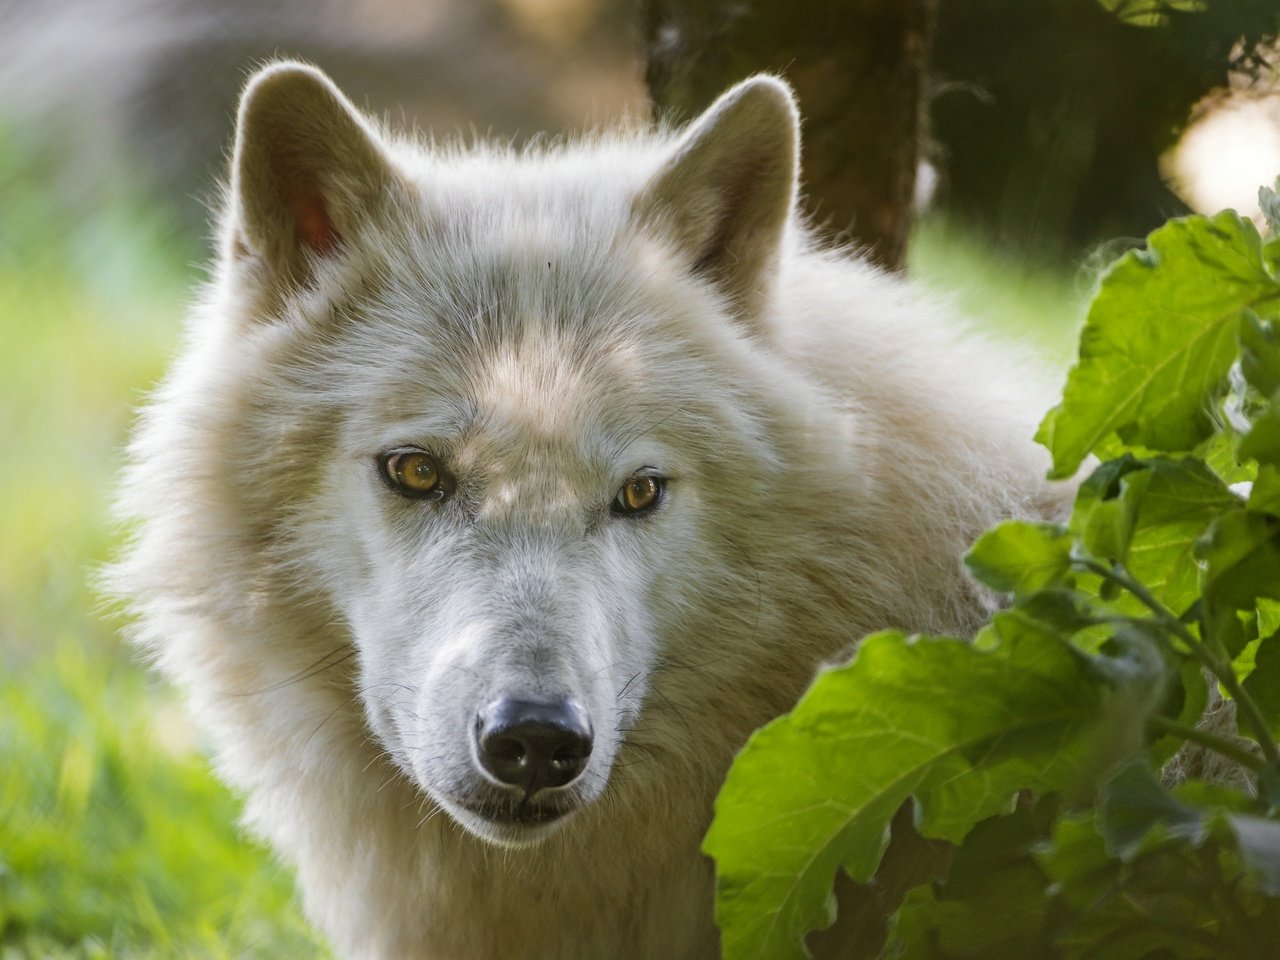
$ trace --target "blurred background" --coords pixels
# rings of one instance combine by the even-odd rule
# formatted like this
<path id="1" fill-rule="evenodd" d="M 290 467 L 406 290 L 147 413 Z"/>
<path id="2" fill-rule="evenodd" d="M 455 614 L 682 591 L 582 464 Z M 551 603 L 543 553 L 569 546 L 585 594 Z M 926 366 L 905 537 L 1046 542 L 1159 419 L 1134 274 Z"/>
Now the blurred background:
<path id="1" fill-rule="evenodd" d="M 109 519 L 109 502 L 132 413 L 177 346 L 184 309 L 207 253 L 207 210 L 224 170 L 237 91 L 254 64 L 276 55 L 302 56 L 327 70 L 356 102 L 392 122 L 445 136 L 527 139 L 539 131 L 575 133 L 626 115 L 689 116 L 726 84 L 760 68 L 783 72 L 796 84 L 807 119 L 805 152 L 815 222 L 834 237 L 867 245 L 870 255 L 951 297 L 974 324 L 1022 342 L 1062 369 L 1069 361 L 1083 306 L 1099 267 L 1171 215 L 1232 207 L 1257 218 L 1257 187 L 1280 176 L 1280 107 L 1275 0 L 719 0 L 143 0 L 0 0 L 0 957 L 296 957 L 324 955 L 298 915 L 288 874 L 236 830 L 237 801 L 217 784 L 174 693 L 150 678 L 119 638 L 122 619 L 95 597 L 91 577 L 121 537 Z M 894 175 L 879 181 L 867 172 L 883 161 Z"/>

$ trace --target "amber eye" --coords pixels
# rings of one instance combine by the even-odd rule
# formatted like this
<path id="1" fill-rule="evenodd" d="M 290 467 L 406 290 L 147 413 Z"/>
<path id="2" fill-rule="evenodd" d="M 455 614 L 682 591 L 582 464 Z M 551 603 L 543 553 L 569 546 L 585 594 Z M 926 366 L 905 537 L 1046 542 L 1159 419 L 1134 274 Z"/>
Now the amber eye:
<path id="1" fill-rule="evenodd" d="M 396 491 L 407 497 L 419 499 L 444 499 L 450 491 L 448 480 L 433 457 L 423 451 L 410 449 L 389 452 L 380 458 L 384 477 Z"/>
<path id="2" fill-rule="evenodd" d="M 615 514 L 632 515 L 641 514 L 653 509 L 660 502 L 665 480 L 660 477 L 645 475 L 635 475 L 628 479 L 617 494 L 611 509 Z"/>

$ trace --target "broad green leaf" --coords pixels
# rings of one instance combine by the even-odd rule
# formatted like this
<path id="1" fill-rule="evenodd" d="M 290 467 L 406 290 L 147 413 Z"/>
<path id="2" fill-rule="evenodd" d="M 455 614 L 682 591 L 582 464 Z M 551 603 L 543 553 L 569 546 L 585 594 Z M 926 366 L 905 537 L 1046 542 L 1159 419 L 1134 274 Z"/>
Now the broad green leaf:
<path id="1" fill-rule="evenodd" d="M 1004 816 L 997 816 L 979 823 L 956 851 L 946 880 L 914 889 L 893 920 L 886 955 L 899 960 L 1019 960 L 1054 956 L 1049 919 L 1048 878 L 1030 853 L 1044 839 L 1056 813 L 1056 804 L 1042 800 Z"/>
<path id="2" fill-rule="evenodd" d="M 1131 852 L 1126 860 L 1109 855 L 1097 818 L 1088 813 L 1062 818 L 1052 827 L 1052 840 L 1033 853 L 1054 884 L 1057 955 L 1073 960 L 1173 960 L 1235 960 L 1242 957 L 1269 960 L 1280 923 L 1280 900 L 1259 896 L 1272 887 L 1270 846 L 1276 822 L 1236 812 L 1252 803 L 1241 794 L 1189 784 L 1174 791 L 1175 796 L 1158 800 L 1148 792 L 1112 795 L 1110 816 L 1124 825 L 1121 835 Z M 1134 808 L 1120 813 L 1115 806 L 1131 801 Z M 1145 822 L 1148 831 L 1135 841 Z"/>
<path id="3" fill-rule="evenodd" d="M 1204 461 L 1211 471 L 1229 484 L 1252 480 L 1257 472 L 1256 465 L 1249 462 L 1239 463 L 1236 453 L 1237 436 L 1223 432 L 1210 435 L 1190 451 L 1191 456 Z M 1149 449 L 1137 444 L 1126 443 L 1114 434 L 1095 445 L 1093 454 L 1104 463 L 1129 457 L 1141 462 L 1159 458 L 1165 455 L 1161 451 Z"/>
<path id="4" fill-rule="evenodd" d="M 1122 499 L 1124 478 L 1145 468 L 1144 462 L 1126 453 L 1116 459 L 1107 461 L 1098 466 L 1082 484 L 1078 491 L 1069 523 L 1070 530 L 1080 538 L 1087 552 L 1095 557 L 1122 560 L 1126 557 L 1133 531 L 1134 519 L 1131 499 Z"/>
<path id="5" fill-rule="evenodd" d="M 1035 852 L 1037 861 L 1045 870 L 1050 879 L 1059 885 L 1059 898 L 1071 909 L 1085 909 L 1104 900 L 1114 881 L 1112 873 L 1117 863 L 1107 852 L 1102 836 L 1098 831 L 1092 814 L 1082 814 L 1060 817 L 1050 827 L 1050 841 Z"/>
<path id="6" fill-rule="evenodd" d="M 1229 211 L 1212 218 L 1190 217 L 1170 221 L 1149 235 L 1147 250 L 1127 253 L 1109 269 L 1092 304 L 1081 339 L 1079 359 L 1069 375 L 1062 403 L 1048 413 L 1036 436 L 1053 454 L 1053 477 L 1064 478 L 1073 474 L 1091 450 L 1113 433 L 1128 443 L 1166 451 L 1189 451 L 1214 431 L 1206 410 L 1235 357 L 1238 322 L 1242 310 L 1280 301 L 1280 285 L 1268 272 L 1261 256 L 1261 240 L 1252 224 Z"/>
<path id="7" fill-rule="evenodd" d="M 1178 837 L 1197 845 L 1204 839 L 1206 828 L 1200 811 L 1175 797 L 1160 785 L 1145 762 L 1135 761 L 1125 766 L 1101 787 L 1097 823 L 1110 855 L 1123 860 L 1131 860 L 1142 848 L 1142 842 L 1158 825 L 1163 837 Z"/>
<path id="8" fill-rule="evenodd" d="M 971 573 L 980 581 L 1002 592 L 1029 593 L 1061 580 L 1070 570 L 1071 539 L 1063 528 L 1052 524 L 1023 521 L 1005 521 L 982 535 L 964 559 Z"/>
<path id="9" fill-rule="evenodd" d="M 1220 480 L 1198 460 L 1150 460 L 1146 471 L 1125 477 L 1123 497 L 1132 502 L 1134 530 L 1125 562 L 1130 573 L 1140 581 L 1168 608 L 1179 614 L 1192 604 L 1199 594 L 1199 571 L 1194 555 L 1194 544 L 1215 518 L 1241 509 L 1241 502 Z"/>
<path id="10" fill-rule="evenodd" d="M 1235 484 L 1245 481 L 1252 481 L 1257 473 L 1256 465 L 1248 462 L 1241 463 L 1236 454 L 1234 436 L 1228 433 L 1216 433 L 1196 448 L 1196 456 L 1203 460 L 1212 472 L 1228 484 Z"/>
<path id="11" fill-rule="evenodd" d="M 1262 641 L 1262 637 L 1254 637 L 1246 645 L 1238 655 L 1232 660 L 1232 666 L 1237 680 L 1242 681 L 1251 674 L 1256 665 L 1256 657 Z"/>
<path id="12" fill-rule="evenodd" d="M 1275 321 L 1262 319 L 1251 309 L 1244 313 L 1239 334 L 1239 340 L 1241 371 L 1247 382 L 1265 396 L 1270 396 L 1280 389 L 1280 336 Z"/>
<path id="13" fill-rule="evenodd" d="M 1225 513 L 1242 510 L 1243 502 L 1226 487 L 1222 480 L 1199 460 L 1158 458 L 1147 461 L 1127 457 L 1101 465 L 1082 485 L 1070 523 L 1070 529 L 1079 536 L 1087 552 L 1099 558 L 1120 562 L 1165 605 L 1179 614 L 1192 604 L 1199 595 L 1199 571 L 1193 548 L 1213 520 Z"/>
<path id="14" fill-rule="evenodd" d="M 1280 633 L 1273 633 L 1259 638 L 1253 652 L 1253 667 L 1244 678 L 1243 687 L 1257 705 L 1273 735 L 1280 736 Z M 1251 733 L 1247 724 L 1241 724 L 1241 731 L 1247 735 Z"/>
<path id="15" fill-rule="evenodd" d="M 1248 644 L 1256 635 L 1256 625 L 1254 611 L 1215 604 L 1201 604 L 1197 612 L 1202 621 L 1202 625 L 1222 648 L 1229 658 L 1234 658 L 1240 655 Z"/>
<path id="16" fill-rule="evenodd" d="M 1259 470 L 1256 478 L 1253 482 L 1247 505 L 1251 511 L 1266 513 L 1276 516 L 1280 516 L 1280 468 L 1273 466 L 1266 466 Z"/>
<path id="17" fill-rule="evenodd" d="M 1196 903 L 1193 898 L 1200 890 L 1195 851 L 1185 844 L 1156 855 L 1158 870 L 1173 879 L 1173 883 L 1151 882 L 1152 865 L 1140 862 L 1132 867 L 1109 855 L 1092 814 L 1060 818 L 1052 827 L 1051 840 L 1032 852 L 1036 860 L 1052 881 L 1055 952 L 1046 956 L 1075 960 L 1206 960 L 1202 943 L 1188 940 L 1182 922 L 1203 923 L 1213 907 Z"/>
<path id="18" fill-rule="evenodd" d="M 1280 518 L 1249 511 L 1241 511 L 1224 515 L 1213 522 L 1204 536 L 1197 542 L 1195 550 L 1197 557 L 1204 565 L 1204 592 L 1206 600 L 1213 604 L 1248 610 L 1254 609 L 1259 598 L 1280 600 Z"/>
<path id="19" fill-rule="evenodd" d="M 977 821 L 1008 809 L 1017 790 L 1082 792 L 1112 756 L 1119 732 L 1143 723 L 1162 671 L 1137 653 L 1119 662 L 1085 655 L 1061 638 L 1051 639 L 1001 613 L 1004 641 L 996 648 L 983 650 L 960 640 L 885 633 L 866 638 L 850 665 L 823 673 L 793 711 L 756 732 L 735 762 L 716 804 L 716 816 L 703 846 L 717 863 L 717 913 L 726 960 L 797 960 L 806 956 L 804 933 L 830 923 L 832 879 L 840 865 L 858 882 L 870 879 L 882 854 L 889 820 L 908 796 L 914 796 L 920 833 L 958 843 Z"/>
<path id="20" fill-rule="evenodd" d="M 1029 635 L 1041 635 L 1049 642 L 1069 638 L 1104 621 L 1111 611 L 1097 609 L 1088 594 L 1074 589 L 1053 587 L 1044 589 L 1019 599 L 1015 607 L 1004 612 L 989 625 L 989 629 L 997 636 L 1001 635 L 1006 624 L 1014 624 L 1015 632 Z"/>
<path id="21" fill-rule="evenodd" d="M 1197 806 L 1161 787 L 1146 764 L 1135 762 L 1124 767 L 1101 788 L 1098 812 L 1098 827 L 1112 855 L 1128 862 L 1173 838 L 1199 848 L 1211 835 L 1237 847 L 1260 889 L 1272 896 L 1280 895 L 1280 822 L 1239 811 L 1244 801 L 1242 795 L 1226 796 L 1227 805 Z M 1202 799 L 1217 799 L 1212 792 L 1201 792 Z"/>
<path id="22" fill-rule="evenodd" d="M 1257 622 L 1257 631 L 1260 636 L 1265 637 L 1280 630 L 1280 601 L 1265 599 L 1259 599 L 1256 610 Z"/>
<path id="23" fill-rule="evenodd" d="M 1237 453 L 1241 459 L 1253 459 L 1263 466 L 1280 467 L 1280 394 L 1276 395 L 1253 419 L 1250 429 L 1240 440 L 1237 447 Z"/>

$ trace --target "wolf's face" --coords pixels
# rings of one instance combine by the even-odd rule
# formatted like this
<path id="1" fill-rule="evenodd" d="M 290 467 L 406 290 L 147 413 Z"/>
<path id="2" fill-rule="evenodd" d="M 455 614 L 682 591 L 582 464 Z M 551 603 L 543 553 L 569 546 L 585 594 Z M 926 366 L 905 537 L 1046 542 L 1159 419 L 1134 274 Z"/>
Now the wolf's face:
<path id="1" fill-rule="evenodd" d="M 355 569 L 339 573 L 339 602 L 360 652 L 363 699 L 371 727 L 396 762 L 454 817 L 483 836 L 505 840 L 526 838 L 603 792 L 622 740 L 637 719 L 659 654 L 659 639 L 679 622 L 670 573 L 692 544 L 683 540 L 694 520 L 698 467 L 653 430 L 670 411 L 647 395 L 633 356 L 605 351 L 585 370 L 553 336 L 531 336 L 488 357 L 470 356 L 467 369 L 422 357 L 421 376 L 398 376 L 351 420 L 331 479 L 337 495 L 316 508 L 340 504 L 344 512 L 329 515 L 334 535 L 354 547 Z"/>
<path id="2" fill-rule="evenodd" d="M 320 76 L 296 67 L 260 75 L 244 99 L 238 139 L 230 268 L 279 330 L 269 383 L 255 402 L 266 461 L 307 480 L 282 497 L 278 565 L 324 585 L 324 601 L 346 625 L 359 665 L 358 693 L 372 735 L 403 773 L 462 825 L 491 842 L 517 845 L 535 841 L 604 793 L 632 732 L 654 715 L 653 682 L 696 590 L 741 597 L 741 583 L 719 583 L 703 569 L 731 570 L 714 554 L 732 547 L 712 519 L 768 509 L 773 458 L 754 401 L 740 396 L 715 358 L 746 351 L 751 321 L 767 297 L 766 267 L 778 251 L 794 191 L 794 110 L 783 87 L 765 79 L 734 91 L 610 202 L 587 196 L 596 186 L 553 166 L 520 175 L 517 161 L 501 157 L 479 172 L 442 165 L 423 172 L 392 163 L 379 139 Z M 722 324 L 690 323 L 693 314 L 720 314 Z"/>

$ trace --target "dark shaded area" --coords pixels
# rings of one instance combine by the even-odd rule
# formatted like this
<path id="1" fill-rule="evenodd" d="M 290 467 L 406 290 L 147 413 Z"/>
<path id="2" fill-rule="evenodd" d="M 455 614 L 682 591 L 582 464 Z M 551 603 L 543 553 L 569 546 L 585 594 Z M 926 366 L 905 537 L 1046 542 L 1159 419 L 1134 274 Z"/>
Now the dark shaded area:
<path id="1" fill-rule="evenodd" d="M 1091 245 L 1121 237 L 1139 237 L 1186 208 L 1161 178 L 1160 161 L 1206 96 L 1264 65 L 1255 51 L 1280 33 L 1280 5 L 1273 0 L 1207 0 L 1202 10 L 1165 10 L 1161 26 L 1140 26 L 1123 18 L 1126 12 L 1160 10 L 1160 0 L 1113 4 L 1117 13 L 1095 0 L 942 0 L 937 6 L 927 91 L 920 85 L 935 16 L 929 0 L 824 0 L 801 4 L 767 0 L 644 0 L 641 5 L 648 83 L 657 105 L 681 120 L 704 108 L 725 86 L 761 69 L 783 74 L 796 87 L 805 117 L 805 172 L 811 212 L 818 222 L 866 247 L 883 264 L 899 267 L 910 224 L 917 152 L 925 127 L 918 101 L 927 92 L 929 152 L 941 178 L 940 207 L 1008 249 L 1051 257 L 1074 257 Z"/>
<path id="2" fill-rule="evenodd" d="M 835 923 L 826 930 L 813 933 L 806 939 L 817 960 L 877 960 L 882 957 L 889 932 L 889 921 L 912 889 L 924 883 L 945 878 L 949 873 L 955 848 L 946 842 L 921 837 L 914 824 L 914 801 L 909 800 L 895 813 L 890 829 L 890 839 L 883 858 L 873 880 L 866 884 L 853 881 L 842 871 L 837 874 L 835 888 L 839 909 Z"/>
<path id="3" fill-rule="evenodd" d="M 814 0 L 802 4 L 777 0 L 645 0 L 640 11 L 647 56 L 646 80 L 658 110 L 681 121 L 696 115 L 730 84 L 761 70 L 783 75 L 796 89 L 804 119 L 803 144 L 805 191 L 811 215 L 827 231 L 867 248 L 872 258 L 886 266 L 901 267 L 909 234 L 923 120 L 921 110 L 934 0 Z"/>
<path id="4" fill-rule="evenodd" d="M 1214 89 L 1226 85 L 1232 69 L 1250 70 L 1259 66 L 1251 54 L 1257 44 L 1274 38 L 1280 26 L 1280 5 L 1274 0 L 1209 0 L 1203 12 L 1168 11 L 1165 25 L 1148 28 L 1125 23 L 1095 0 L 945 0 L 939 5 L 930 110 L 937 162 L 942 174 L 941 205 L 960 220 L 987 230 L 1000 245 L 1015 249 L 1033 248 L 1048 255 L 1074 254 L 1084 247 L 1110 238 L 1143 236 L 1167 217 L 1185 212 L 1185 205 L 1163 184 L 1158 158 L 1173 145 L 1197 103 Z"/>

